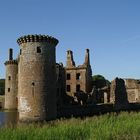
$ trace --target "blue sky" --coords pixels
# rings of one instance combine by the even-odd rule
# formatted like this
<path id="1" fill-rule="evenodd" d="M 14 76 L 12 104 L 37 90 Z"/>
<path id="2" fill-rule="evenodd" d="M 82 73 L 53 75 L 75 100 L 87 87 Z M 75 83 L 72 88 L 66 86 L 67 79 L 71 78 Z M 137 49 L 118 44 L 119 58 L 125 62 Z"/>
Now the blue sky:
<path id="1" fill-rule="evenodd" d="M 129 78 L 140 78 L 140 11 L 140 0 L 1 0 L 0 3 L 0 68 L 0 78 L 5 78 L 5 67 L 3 63 L 7 60 L 8 56 L 8 49 L 13 47 L 15 54 L 15 58 L 20 50 L 16 41 L 20 36 L 28 34 L 47 34 L 56 37 L 59 41 L 56 54 L 57 58 L 57 62 L 63 62 L 65 66 L 66 58 L 66 50 L 71 49 L 74 53 L 74 59 L 77 65 L 83 63 L 85 54 L 85 49 L 90 48 L 91 67 L 92 65 L 93 75 L 98 74 L 104 75 L 107 79 L 112 80 L 116 77 Z"/>

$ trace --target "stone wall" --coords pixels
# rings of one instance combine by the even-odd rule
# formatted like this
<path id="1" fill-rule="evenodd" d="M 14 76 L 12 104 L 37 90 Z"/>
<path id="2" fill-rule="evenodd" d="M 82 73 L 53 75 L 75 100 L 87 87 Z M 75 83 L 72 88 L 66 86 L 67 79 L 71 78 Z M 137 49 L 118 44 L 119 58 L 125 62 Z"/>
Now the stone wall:
<path id="1" fill-rule="evenodd" d="M 75 95 L 75 93 L 80 92 L 87 93 L 91 92 L 92 88 L 92 72 L 90 64 L 89 55 L 89 51 L 87 48 L 86 53 L 85 60 L 84 64 L 76 67 L 73 57 L 73 52 L 69 50 L 67 53 L 67 64 L 65 68 L 66 72 L 66 89 L 67 95 L 74 97 Z"/>
<path id="2" fill-rule="evenodd" d="M 18 108 L 19 114 L 19 120 L 24 121 L 38 121 L 55 119 L 56 117 L 56 64 L 55 47 L 59 41 L 55 39 L 55 38 L 47 36 L 39 35 L 29 35 L 19 38 L 18 41 L 20 47 L 19 68 L 18 66 L 19 71 L 18 76 L 18 100 L 19 104 Z"/>
<path id="3" fill-rule="evenodd" d="M 124 80 L 120 78 L 116 78 L 116 79 L 112 81 L 111 86 L 110 101 L 110 102 L 115 104 L 116 108 L 119 108 L 117 109 L 122 108 L 126 108 L 128 105 L 128 100 L 127 93 Z"/>
<path id="4" fill-rule="evenodd" d="M 86 87 L 86 68 L 83 68 L 79 69 L 81 68 L 69 69 L 66 68 L 66 78 L 68 74 L 70 75 L 70 79 L 66 79 L 66 86 L 70 85 L 70 89 L 68 92 L 68 87 L 66 87 L 67 89 L 67 91 L 66 91 L 68 95 L 73 96 L 75 95 L 73 94 L 77 92 L 77 90 L 85 92 L 87 92 Z M 77 79 L 76 80 L 76 75 L 78 74 L 81 76 Z M 81 87 L 78 89 L 76 89 L 78 85 Z"/>
<path id="5" fill-rule="evenodd" d="M 140 101 L 140 81 L 135 79 L 121 79 L 117 78 L 111 82 L 110 100 L 110 103 L 112 103 L 116 104 L 118 102 L 118 104 L 120 104 L 126 100 L 126 98 L 128 102 L 131 103 L 139 103 Z M 120 97 L 124 97 L 122 96 L 125 95 L 126 97 L 121 99 Z M 116 101 L 120 98 L 121 100 L 120 102 Z M 118 85 L 117 83 L 119 82 L 120 84 Z M 116 91 L 117 86 L 118 88 Z"/>
<path id="6" fill-rule="evenodd" d="M 127 92 L 129 104 L 130 103 L 140 102 L 140 80 L 132 79 L 124 79 Z"/>
<path id="7" fill-rule="evenodd" d="M 57 99 L 57 108 L 60 109 L 58 108 L 62 107 L 64 100 L 66 91 L 65 87 L 66 89 L 66 81 L 65 74 L 65 70 L 62 63 L 58 64 L 57 62 L 56 67 L 56 82 L 57 86 L 56 84 L 57 97 L 56 95 Z"/>

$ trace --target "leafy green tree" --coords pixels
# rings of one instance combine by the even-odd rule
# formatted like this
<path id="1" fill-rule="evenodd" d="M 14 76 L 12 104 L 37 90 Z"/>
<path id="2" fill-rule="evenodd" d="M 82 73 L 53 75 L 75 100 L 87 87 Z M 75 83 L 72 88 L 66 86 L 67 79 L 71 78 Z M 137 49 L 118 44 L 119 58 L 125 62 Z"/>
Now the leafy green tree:
<path id="1" fill-rule="evenodd" d="M 104 78 L 104 76 L 100 75 L 95 75 L 91 78 L 93 78 L 93 86 L 97 87 L 96 88 L 96 89 L 101 88 L 107 86 L 111 85 L 110 84 L 110 81 Z"/>

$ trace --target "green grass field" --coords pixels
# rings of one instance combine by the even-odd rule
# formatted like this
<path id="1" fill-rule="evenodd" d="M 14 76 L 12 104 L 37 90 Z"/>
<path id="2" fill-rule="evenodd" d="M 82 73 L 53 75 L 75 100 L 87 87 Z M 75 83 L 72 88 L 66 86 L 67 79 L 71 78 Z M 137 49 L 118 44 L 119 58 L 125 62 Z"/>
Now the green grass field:
<path id="1" fill-rule="evenodd" d="M 99 116 L 89 117 L 82 119 L 78 118 L 78 119 L 74 118 L 70 119 L 66 119 L 58 120 L 51 122 L 46 122 L 43 124 L 37 123 L 39 124 L 21 124 L 16 127 L 8 126 L 0 129 L 0 140 L 113 140 L 111 139 L 118 140 L 140 140 L 140 113 L 136 113 L 132 112 L 130 113 L 122 112 L 119 114 L 113 113 Z"/>

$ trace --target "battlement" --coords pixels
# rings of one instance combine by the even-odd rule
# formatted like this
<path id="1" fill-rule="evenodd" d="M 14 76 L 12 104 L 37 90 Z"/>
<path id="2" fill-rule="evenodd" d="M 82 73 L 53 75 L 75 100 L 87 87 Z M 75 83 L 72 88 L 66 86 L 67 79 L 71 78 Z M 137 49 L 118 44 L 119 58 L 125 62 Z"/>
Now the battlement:
<path id="1" fill-rule="evenodd" d="M 16 60 L 9 60 L 4 63 L 5 65 L 14 64 L 18 65 L 18 61 Z"/>
<path id="2" fill-rule="evenodd" d="M 17 38 L 17 43 L 20 45 L 24 43 L 31 42 L 48 42 L 48 43 L 57 45 L 59 41 L 55 38 L 51 36 L 45 35 L 25 35 L 27 36 L 23 36 L 18 39 Z"/>

